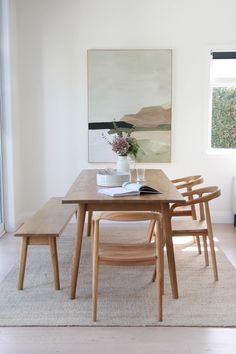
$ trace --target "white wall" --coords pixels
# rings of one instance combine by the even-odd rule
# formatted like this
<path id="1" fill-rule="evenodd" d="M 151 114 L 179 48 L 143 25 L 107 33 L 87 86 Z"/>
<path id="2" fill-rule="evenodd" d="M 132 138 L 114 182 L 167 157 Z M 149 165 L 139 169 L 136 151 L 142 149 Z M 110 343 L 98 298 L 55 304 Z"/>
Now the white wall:
<path id="1" fill-rule="evenodd" d="M 17 221 L 35 210 L 52 195 L 64 195 L 71 184 L 82 168 L 99 166 L 87 163 L 87 88 L 86 49 L 107 48 L 129 49 L 136 48 L 173 48 L 173 92 L 172 163 L 166 164 L 145 165 L 148 167 L 161 168 L 171 177 L 202 173 L 205 177 L 206 184 L 220 185 L 222 189 L 222 196 L 211 205 L 215 222 L 232 222 L 231 201 L 231 181 L 236 172 L 236 155 L 219 156 L 207 154 L 209 64 L 209 49 L 217 47 L 236 49 L 236 41 L 235 37 L 236 23 L 235 19 L 236 3 L 232 0 L 201 0 L 197 1 L 189 0 L 149 0 L 143 1 L 127 0 L 10 0 L 12 48 L 14 57 L 12 61 L 13 77 L 13 107 L 16 107 L 13 118 L 17 128 L 17 137 L 14 141 L 15 155 L 15 172 L 18 177 L 15 183 Z"/>

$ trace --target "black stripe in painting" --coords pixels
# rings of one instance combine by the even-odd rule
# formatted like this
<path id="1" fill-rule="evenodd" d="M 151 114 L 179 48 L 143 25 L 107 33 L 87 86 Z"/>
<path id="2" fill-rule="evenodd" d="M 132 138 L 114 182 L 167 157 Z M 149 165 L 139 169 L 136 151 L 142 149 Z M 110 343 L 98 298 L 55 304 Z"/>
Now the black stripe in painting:
<path id="1" fill-rule="evenodd" d="M 88 123 L 88 126 L 89 130 L 93 130 L 110 129 L 114 129 L 114 127 L 113 122 L 96 122 L 94 123 Z M 119 122 L 115 122 L 117 126 L 117 127 L 128 128 L 132 128 L 133 126 L 132 124 L 120 121 Z"/>

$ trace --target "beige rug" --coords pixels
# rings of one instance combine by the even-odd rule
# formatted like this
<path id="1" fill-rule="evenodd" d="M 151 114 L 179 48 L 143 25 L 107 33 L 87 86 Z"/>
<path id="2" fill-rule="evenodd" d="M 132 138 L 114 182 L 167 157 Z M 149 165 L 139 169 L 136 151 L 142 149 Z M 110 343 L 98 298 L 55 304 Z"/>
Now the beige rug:
<path id="1" fill-rule="evenodd" d="M 165 272 L 164 320 L 161 324 L 155 319 L 156 310 L 155 287 L 151 280 L 153 270 L 152 267 L 141 267 L 131 268 L 102 266 L 100 272 L 98 314 L 98 320 L 95 324 L 91 320 L 91 264 L 90 239 L 85 236 L 82 251 L 82 261 L 79 278 L 76 300 L 69 300 L 69 286 L 71 261 L 73 245 L 72 225 L 58 242 L 59 253 L 61 284 L 62 288 L 59 292 L 54 290 L 53 286 L 49 251 L 47 247 L 31 247 L 29 251 L 24 288 L 23 292 L 16 290 L 18 271 L 18 264 L 16 264 L 0 285 L 0 326 L 221 326 L 236 326 L 236 271 L 219 249 L 217 251 L 217 258 L 220 278 L 219 282 L 213 282 L 213 276 L 211 267 L 205 268 L 203 256 L 198 256 L 191 239 L 187 243 L 175 245 L 175 251 L 180 299 L 172 300 L 167 268 Z M 138 224 L 133 233 L 133 238 L 138 239 L 142 238 L 145 233 L 145 225 Z M 124 237 L 128 225 L 120 225 L 119 229 L 115 228 L 115 232 L 114 238 Z M 108 224 L 103 227 L 104 237 L 109 237 L 109 230 L 114 229 Z M 127 233 L 131 233 L 130 224 Z"/>

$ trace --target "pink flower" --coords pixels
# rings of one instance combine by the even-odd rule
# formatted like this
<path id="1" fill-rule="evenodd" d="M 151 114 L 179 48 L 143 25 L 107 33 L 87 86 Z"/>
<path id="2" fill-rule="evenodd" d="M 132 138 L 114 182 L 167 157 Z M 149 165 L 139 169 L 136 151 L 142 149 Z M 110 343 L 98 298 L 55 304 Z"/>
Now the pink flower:
<path id="1" fill-rule="evenodd" d="M 118 155 L 122 156 L 126 156 L 128 151 L 130 147 L 130 145 L 125 137 L 116 136 L 113 141 L 112 144 L 112 150 L 118 154 Z"/>

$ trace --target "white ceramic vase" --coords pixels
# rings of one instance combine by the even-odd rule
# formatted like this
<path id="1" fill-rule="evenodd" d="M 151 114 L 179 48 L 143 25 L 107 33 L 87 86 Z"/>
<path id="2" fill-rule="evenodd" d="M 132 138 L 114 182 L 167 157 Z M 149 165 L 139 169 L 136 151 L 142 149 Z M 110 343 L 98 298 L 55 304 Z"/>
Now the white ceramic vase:
<path id="1" fill-rule="evenodd" d="M 128 156 L 120 156 L 118 155 L 116 167 L 116 170 L 119 172 L 129 172 L 129 163 L 127 157 Z"/>

